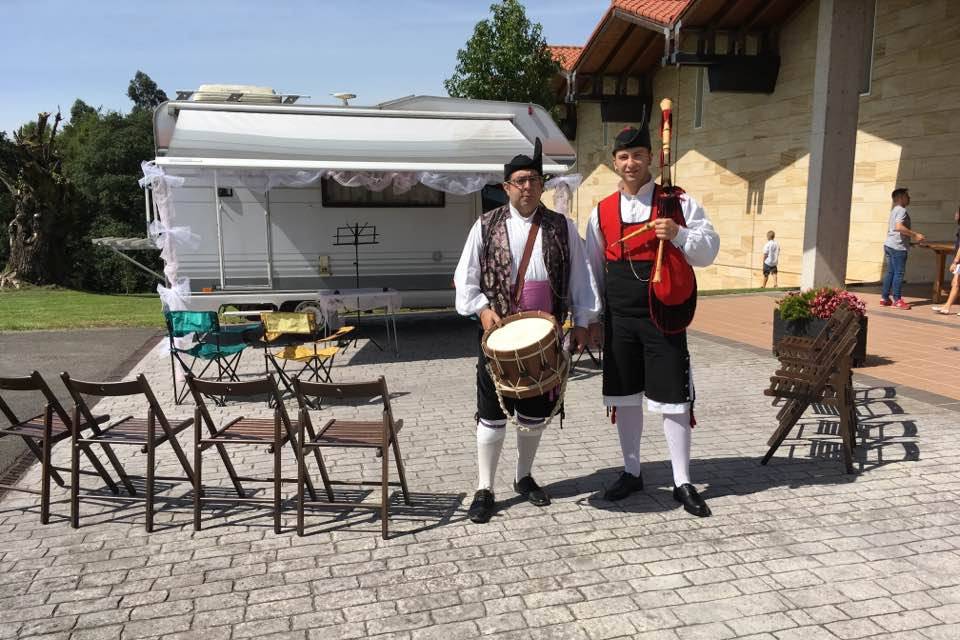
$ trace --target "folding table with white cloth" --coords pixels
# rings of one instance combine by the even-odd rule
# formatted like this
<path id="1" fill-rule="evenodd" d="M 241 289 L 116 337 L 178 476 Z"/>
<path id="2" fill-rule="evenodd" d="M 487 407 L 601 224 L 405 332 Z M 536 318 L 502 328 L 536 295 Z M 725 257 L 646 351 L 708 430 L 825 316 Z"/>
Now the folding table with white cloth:
<path id="1" fill-rule="evenodd" d="M 348 314 L 354 312 L 358 313 L 357 322 L 359 326 L 359 312 L 383 309 L 387 340 L 386 345 L 391 344 L 391 332 L 395 352 L 399 355 L 399 346 L 396 327 L 396 312 L 400 309 L 402 300 L 400 292 L 395 289 L 385 288 L 346 288 L 344 289 L 324 289 L 317 291 L 316 299 L 327 327 L 332 327 L 337 315 L 341 313 Z"/>

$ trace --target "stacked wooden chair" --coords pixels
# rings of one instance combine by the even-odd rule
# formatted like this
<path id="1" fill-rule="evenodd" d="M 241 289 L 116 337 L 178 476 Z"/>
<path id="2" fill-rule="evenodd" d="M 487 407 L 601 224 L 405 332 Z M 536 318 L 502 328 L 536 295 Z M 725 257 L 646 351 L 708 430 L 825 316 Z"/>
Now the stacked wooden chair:
<path id="1" fill-rule="evenodd" d="M 767 463 L 811 404 L 818 403 L 835 408 L 840 419 L 839 428 L 843 458 L 847 473 L 853 473 L 853 452 L 857 430 L 857 422 L 852 384 L 852 357 L 860 327 L 858 315 L 846 305 L 840 305 L 816 338 L 786 337 L 777 345 L 779 366 L 764 394 L 785 401 L 777 415 L 779 425 L 768 441 L 769 450 L 762 460 L 762 465 Z"/>

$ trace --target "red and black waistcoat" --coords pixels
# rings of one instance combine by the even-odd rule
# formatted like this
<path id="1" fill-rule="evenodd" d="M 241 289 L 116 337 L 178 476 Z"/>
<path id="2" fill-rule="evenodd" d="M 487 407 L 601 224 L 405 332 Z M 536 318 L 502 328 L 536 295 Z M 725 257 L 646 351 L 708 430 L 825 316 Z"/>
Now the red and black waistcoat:
<path id="1" fill-rule="evenodd" d="M 621 192 L 616 192 L 605 198 L 598 205 L 599 226 L 606 243 L 605 258 L 607 262 L 630 261 L 655 261 L 658 243 L 653 230 L 638 235 L 622 243 L 616 241 L 650 221 L 656 220 L 659 216 L 658 197 L 659 185 L 654 185 L 651 201 L 651 211 L 649 220 L 639 223 L 624 223 L 621 214 Z"/>
<path id="2" fill-rule="evenodd" d="M 650 220 L 639 223 L 625 223 L 621 214 L 621 193 L 618 191 L 603 199 L 598 206 L 598 222 L 605 246 L 605 307 L 608 316 L 649 317 L 649 282 L 659 243 L 652 229 L 637 235 L 621 243 L 616 241 L 659 217 L 659 204 L 660 186 L 655 184 L 651 198 Z"/>

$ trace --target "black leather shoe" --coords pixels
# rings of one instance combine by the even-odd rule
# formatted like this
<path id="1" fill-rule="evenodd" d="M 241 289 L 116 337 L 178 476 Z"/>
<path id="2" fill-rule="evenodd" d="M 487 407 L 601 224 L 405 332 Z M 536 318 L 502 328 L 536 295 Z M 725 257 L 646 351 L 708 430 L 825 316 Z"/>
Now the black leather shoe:
<path id="1" fill-rule="evenodd" d="M 673 489 L 673 496 L 676 501 L 681 503 L 686 511 L 698 517 L 707 517 L 711 515 L 711 511 L 703 499 L 692 484 L 686 483 Z"/>
<path id="2" fill-rule="evenodd" d="M 544 490 L 540 488 L 531 476 L 527 476 L 514 482 L 514 489 L 520 494 L 526 497 L 530 503 L 536 506 L 546 506 L 551 504 L 551 500 Z"/>
<path id="3" fill-rule="evenodd" d="M 643 489 L 643 484 L 642 475 L 635 476 L 625 471 L 623 471 L 618 479 L 604 492 L 604 499 L 610 501 L 616 501 L 624 499 L 634 492 L 639 491 Z"/>
<path id="4" fill-rule="evenodd" d="M 495 508 L 495 502 L 493 493 L 487 489 L 481 489 L 476 492 L 472 503 L 468 511 L 468 518 L 473 522 L 479 524 L 487 523 L 493 515 Z"/>

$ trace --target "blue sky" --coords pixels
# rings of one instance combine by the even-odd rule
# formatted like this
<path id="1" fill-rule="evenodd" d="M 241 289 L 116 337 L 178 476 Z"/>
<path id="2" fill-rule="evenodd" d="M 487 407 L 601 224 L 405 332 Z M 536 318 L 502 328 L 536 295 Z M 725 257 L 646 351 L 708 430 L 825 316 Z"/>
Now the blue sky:
<path id="1" fill-rule="evenodd" d="M 358 94 L 355 104 L 370 104 L 410 94 L 445 95 L 442 83 L 453 71 L 457 52 L 472 34 L 475 23 L 488 17 L 491 0 L 275 0 L 168 0 L 161 2 L 98 0 L 0 0 L 0 130 L 11 131 L 43 110 L 68 109 L 76 98 L 107 109 L 129 111 L 126 86 L 138 68 L 146 72 L 172 97 L 176 89 L 193 89 L 203 83 L 265 84 L 280 92 L 310 95 L 309 103 L 335 104 L 330 94 L 342 90 Z M 541 23 L 549 44 L 584 44 L 610 2 L 606 0 L 524 0 L 529 19 Z"/>

